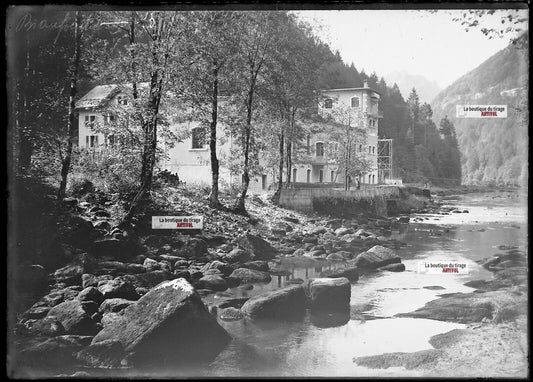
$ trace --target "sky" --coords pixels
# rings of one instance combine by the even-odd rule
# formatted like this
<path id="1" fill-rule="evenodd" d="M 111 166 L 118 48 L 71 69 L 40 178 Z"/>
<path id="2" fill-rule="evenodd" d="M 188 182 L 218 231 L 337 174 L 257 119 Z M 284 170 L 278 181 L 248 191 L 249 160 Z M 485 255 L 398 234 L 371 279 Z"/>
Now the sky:
<path id="1" fill-rule="evenodd" d="M 511 35 L 501 38 L 490 39 L 479 30 L 482 26 L 499 26 L 503 10 L 482 19 L 479 27 L 471 28 L 467 33 L 461 24 L 451 19 L 465 12 L 460 10 L 440 10 L 435 13 L 425 11 L 407 10 L 331 10 L 329 11 L 304 11 L 294 12 L 301 18 L 309 22 L 314 26 L 322 40 L 330 44 L 333 51 L 338 49 L 344 62 L 354 65 L 360 72 L 363 68 L 368 75 L 374 72 L 380 77 L 396 71 L 403 71 L 413 74 L 418 74 L 436 82 L 441 88 L 445 88 L 461 76 L 474 69 L 491 56 L 508 45 Z M 523 16 L 528 16 L 527 11 L 521 11 Z"/>

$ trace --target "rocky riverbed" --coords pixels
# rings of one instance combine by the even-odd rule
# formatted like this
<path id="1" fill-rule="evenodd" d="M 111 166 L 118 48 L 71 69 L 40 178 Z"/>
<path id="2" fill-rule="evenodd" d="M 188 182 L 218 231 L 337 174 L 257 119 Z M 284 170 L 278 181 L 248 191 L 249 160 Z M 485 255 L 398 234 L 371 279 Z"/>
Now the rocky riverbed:
<path id="1" fill-rule="evenodd" d="M 10 361 L 16 368 L 19 376 L 90 375 L 134 375 L 170 365 L 209 364 L 232 340 L 232 336 L 220 323 L 247 320 L 296 320 L 310 310 L 316 323 L 328 326 L 345 324 L 354 313 L 350 285 L 357 282 L 362 275 L 378 272 L 403 272 L 406 268 L 397 252 L 407 243 L 390 237 L 390 232 L 398 225 L 425 218 L 362 216 L 350 220 L 305 215 L 273 206 L 265 198 L 253 197 L 248 202 L 250 218 L 208 208 L 205 200 L 195 195 L 177 197 L 177 191 L 165 190 L 155 208 L 139 218 L 132 230 L 115 226 L 112 208 L 103 204 L 81 199 L 67 199 L 68 219 L 53 246 L 64 262 L 54 270 L 49 264 L 23 264 L 18 274 L 35 288 L 41 288 L 41 295 L 33 298 L 30 306 L 17 312 L 12 342 L 14 346 Z M 483 266 L 496 273 L 494 280 L 471 281 L 472 293 L 446 295 L 404 316 L 489 325 L 507 325 L 523 317 L 527 291 L 524 276 L 525 253 L 511 247 L 506 253 L 483 261 Z M 148 227 L 151 215 L 202 214 L 205 218 L 204 231 L 186 234 L 174 232 L 154 232 Z M 439 215 L 464 214 L 469 210 L 441 206 L 437 202 L 421 199 L 418 212 Z M 441 352 L 421 355 L 423 361 L 401 361 L 403 356 L 387 356 L 396 364 L 408 368 L 428 364 L 436 365 L 445 356 L 441 346 Z M 294 270 L 300 263 L 314 268 L 313 277 L 297 277 Z M 353 359 L 367 365 L 373 365 L 371 360 Z M 277 278 L 279 287 L 271 287 Z"/>

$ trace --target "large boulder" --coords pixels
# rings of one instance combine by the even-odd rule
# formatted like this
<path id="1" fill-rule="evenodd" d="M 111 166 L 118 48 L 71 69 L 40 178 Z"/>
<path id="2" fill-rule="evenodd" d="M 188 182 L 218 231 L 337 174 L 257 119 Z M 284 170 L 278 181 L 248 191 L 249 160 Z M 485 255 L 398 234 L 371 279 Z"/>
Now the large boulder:
<path id="1" fill-rule="evenodd" d="M 341 308 L 349 305 L 351 293 L 349 280 L 344 277 L 339 278 L 316 278 L 307 280 L 305 286 L 305 290 L 312 308 L 316 309 L 327 308 Z"/>
<path id="2" fill-rule="evenodd" d="M 206 275 L 199 279 L 196 284 L 199 289 L 208 289 L 214 291 L 223 291 L 227 289 L 228 285 L 225 279 L 219 275 L 213 274 L 209 274 L 211 275 Z"/>
<path id="3" fill-rule="evenodd" d="M 98 289 L 103 296 L 103 299 L 117 298 L 121 298 L 131 300 L 137 300 L 139 296 L 138 295 L 133 284 L 126 280 L 120 277 L 118 277 L 112 280 L 102 282 L 98 287 Z"/>
<path id="4" fill-rule="evenodd" d="M 96 288 L 93 286 L 84 289 L 78 294 L 77 298 L 81 301 L 92 301 L 98 304 L 100 304 L 103 300 L 103 296 L 101 292 Z"/>
<path id="5" fill-rule="evenodd" d="M 246 315 L 255 318 L 286 318 L 300 315 L 305 311 L 306 301 L 306 297 L 304 289 L 301 285 L 292 285 L 287 287 L 255 296 L 245 302 L 241 309 Z"/>
<path id="6" fill-rule="evenodd" d="M 218 354 L 231 338 L 227 332 L 217 323 L 216 318 L 209 313 L 199 296 L 191 285 L 185 279 L 177 279 L 161 283 L 136 302 L 122 311 L 122 318 L 106 326 L 93 338 L 92 345 L 115 339 L 121 343 L 126 352 L 130 353 L 130 360 L 137 366 L 168 366 L 206 359 L 211 359 Z"/>
<path id="7" fill-rule="evenodd" d="M 162 282 L 168 280 L 173 277 L 171 275 L 168 271 L 158 270 L 154 271 L 137 274 L 131 275 L 126 275 L 120 276 L 121 280 L 127 281 L 134 285 L 134 287 L 139 288 L 146 288 L 150 289 Z"/>
<path id="8" fill-rule="evenodd" d="M 62 303 L 51 308 L 46 317 L 51 319 L 52 317 L 56 320 L 60 322 L 64 329 L 66 334 L 89 335 L 94 335 L 97 330 L 95 323 L 89 316 L 81 302 L 77 299 L 62 302 Z"/>
<path id="9" fill-rule="evenodd" d="M 266 241 L 259 236 L 248 233 L 244 235 L 237 239 L 238 245 L 252 253 L 254 257 L 254 260 L 262 260 L 267 261 L 273 259 L 277 254 L 279 252 Z"/>
<path id="10" fill-rule="evenodd" d="M 267 272 L 271 269 L 266 261 L 251 261 L 243 264 L 244 269 L 245 268 L 252 269 L 260 271 Z"/>
<path id="11" fill-rule="evenodd" d="M 269 273 L 261 271 L 245 268 L 238 268 L 231 273 L 230 278 L 239 280 L 241 284 L 247 283 L 262 282 L 271 282 L 271 277 Z"/>
<path id="12" fill-rule="evenodd" d="M 211 262 L 204 265 L 200 270 L 204 274 L 211 270 L 215 270 L 219 271 L 222 275 L 227 276 L 232 273 L 233 269 L 233 268 L 226 263 L 216 260 Z"/>
<path id="13" fill-rule="evenodd" d="M 235 248 L 223 256 L 223 259 L 229 263 L 235 263 L 237 262 L 242 263 L 250 261 L 252 258 L 252 254 L 248 251 L 241 248 Z"/>
<path id="14" fill-rule="evenodd" d="M 355 259 L 353 263 L 359 268 L 366 268 L 375 269 L 387 265 L 401 262 L 401 258 L 396 255 L 394 251 L 388 248 L 382 246 L 376 245 L 370 249 L 358 255 Z"/>

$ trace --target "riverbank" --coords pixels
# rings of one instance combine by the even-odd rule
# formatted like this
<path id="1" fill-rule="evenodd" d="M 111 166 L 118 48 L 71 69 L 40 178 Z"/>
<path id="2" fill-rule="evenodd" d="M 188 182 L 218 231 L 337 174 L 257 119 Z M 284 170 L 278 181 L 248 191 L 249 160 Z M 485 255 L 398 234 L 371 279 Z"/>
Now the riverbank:
<path id="1" fill-rule="evenodd" d="M 87 350 L 95 346 L 95 337 L 112 339 L 125 315 L 139 316 L 150 315 L 151 306 L 146 299 L 165 302 L 155 287 L 162 282 L 183 279 L 194 287 L 211 316 L 219 320 L 240 321 L 245 316 L 254 316 L 267 301 L 276 301 L 275 307 L 309 305 L 318 294 L 305 296 L 313 286 L 297 287 L 309 277 L 298 274 L 294 264 L 308 264 L 313 273 L 310 277 L 346 279 L 342 282 L 334 281 L 328 288 L 337 288 L 340 297 L 346 288 L 364 274 L 365 261 L 374 261 L 378 272 L 403 272 L 402 261 L 394 252 L 406 246 L 405 242 L 390 237 L 390 232 L 399 224 L 406 224 L 410 219 L 406 216 L 388 218 L 362 215 L 353 220 L 303 214 L 274 206 L 264 197 L 250 197 L 247 204 L 251 216 L 246 217 L 207 207 L 207 193 L 201 190 L 167 187 L 153 193 L 153 202 L 137 220 L 133 231 L 114 226 L 118 220 L 116 204 L 90 195 L 77 199 L 67 199 L 53 217 L 60 220 L 54 254 L 62 253 L 63 265 L 41 254 L 40 258 L 49 261 L 44 265 L 28 262 L 19 265 L 18 275 L 24 275 L 32 287 L 41 284 L 41 289 L 34 294 L 30 309 L 21 308 L 15 318 L 17 333 L 12 339 L 22 357 L 12 358 L 13 363 L 32 370 L 33 375 L 55 375 L 89 367 L 90 374 L 109 366 L 121 375 L 123 369 L 135 373 L 116 343 L 97 348 L 96 353 L 88 357 Z M 200 232 L 178 233 L 172 230 L 153 232 L 150 225 L 152 215 L 204 215 L 204 230 Z M 338 326 L 353 318 L 349 308 L 346 315 L 342 308 L 340 314 L 312 315 L 315 325 Z M 428 201 L 419 205 L 418 212 L 448 215 L 465 211 L 455 209 L 439 210 L 439 203 Z M 265 294 L 269 297 L 256 302 L 244 306 L 251 297 Z M 290 292 L 276 296 L 275 290 L 289 287 Z M 140 329 L 151 325 L 149 320 L 136 323 Z M 98 358 L 110 352 L 114 354 L 111 360 Z M 359 319 L 373 318 L 354 312 Z M 200 315 L 201 321 L 211 322 L 206 315 Z M 211 323 L 207 327 L 218 332 L 217 326 Z M 182 285 L 169 284 L 173 287 L 188 289 Z M 192 296 L 191 306 L 199 306 Z M 180 327 L 188 328 L 188 318 Z M 121 343 L 129 343 L 126 333 Z M 277 288 L 272 282 L 276 277 L 278 281 Z M 342 297 L 340 304 L 344 306 L 346 298 Z M 219 346 L 224 347 L 223 334 Z M 201 342 L 201 335 L 192 342 Z M 46 371 L 42 365 L 51 365 Z"/>

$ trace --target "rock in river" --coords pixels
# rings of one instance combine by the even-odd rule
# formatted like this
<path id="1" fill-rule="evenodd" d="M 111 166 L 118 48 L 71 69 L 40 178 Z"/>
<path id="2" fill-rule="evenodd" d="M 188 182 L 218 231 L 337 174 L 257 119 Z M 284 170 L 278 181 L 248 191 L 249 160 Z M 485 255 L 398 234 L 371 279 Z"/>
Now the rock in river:
<path id="1" fill-rule="evenodd" d="M 404 264 L 400 263 L 392 263 L 394 264 L 390 264 L 380 267 L 379 270 L 383 270 L 393 272 L 402 272 L 406 269 Z"/>
<path id="2" fill-rule="evenodd" d="M 123 310 L 122 318 L 105 327 L 92 341 L 92 345 L 111 340 L 118 340 L 130 355 L 130 359 L 135 366 L 167 366 L 201 360 L 211 359 L 218 354 L 231 338 L 227 332 L 217 323 L 216 318 L 209 314 L 200 297 L 189 283 L 182 278 L 161 283 L 133 304 Z"/>
<path id="3" fill-rule="evenodd" d="M 354 261 L 354 264 L 359 268 L 369 268 L 373 269 L 396 263 L 400 263 L 401 261 L 400 257 L 396 255 L 394 251 L 388 248 L 382 246 L 376 245 L 367 251 L 362 253 L 358 255 Z"/>
<path id="4" fill-rule="evenodd" d="M 310 301 L 312 308 L 332 308 L 341 307 L 349 305 L 351 292 L 350 289 L 350 283 L 348 279 L 344 277 L 339 278 L 323 278 L 309 279 L 305 284 L 306 293 Z"/>
<path id="5" fill-rule="evenodd" d="M 304 288 L 300 285 L 294 285 L 255 296 L 245 302 L 241 309 L 243 313 L 253 318 L 284 318 L 302 314 L 305 310 L 306 298 Z"/>
<path id="6" fill-rule="evenodd" d="M 262 260 L 267 261 L 273 259 L 277 254 L 277 250 L 273 247 L 266 241 L 259 236 L 248 233 L 238 239 L 237 242 L 241 247 L 251 252 L 254 256 L 254 260 Z"/>
<path id="7" fill-rule="evenodd" d="M 267 282 L 271 282 L 271 277 L 269 273 L 261 271 L 251 269 L 243 268 L 238 268 L 231 273 L 230 278 L 240 280 L 241 283 Z"/>
<path id="8" fill-rule="evenodd" d="M 483 318 L 492 319 L 496 317 L 501 307 L 505 307 L 507 316 L 512 319 L 511 311 L 516 311 L 516 315 L 525 311 L 527 304 L 526 296 L 518 296 L 512 295 L 504 291 L 489 291 L 484 293 L 455 293 L 429 302 L 423 307 L 413 312 L 397 314 L 400 317 L 406 317 L 425 318 L 452 322 L 467 323 L 480 322 Z"/>

